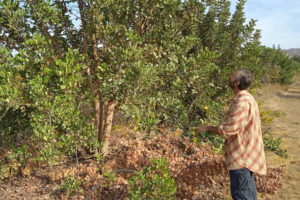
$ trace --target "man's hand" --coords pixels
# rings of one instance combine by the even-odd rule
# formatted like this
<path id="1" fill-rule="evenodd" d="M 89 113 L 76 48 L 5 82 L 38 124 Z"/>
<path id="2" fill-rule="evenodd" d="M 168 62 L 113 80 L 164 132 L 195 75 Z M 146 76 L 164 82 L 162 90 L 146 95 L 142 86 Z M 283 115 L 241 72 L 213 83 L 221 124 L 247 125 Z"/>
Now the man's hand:
<path id="1" fill-rule="evenodd" d="M 210 126 L 200 126 L 196 128 L 195 131 L 196 134 L 203 132 L 209 132 L 217 134 L 220 134 L 219 131 L 218 127 Z"/>
<path id="2" fill-rule="evenodd" d="M 196 134 L 203 132 L 207 132 L 208 130 L 208 126 L 200 126 L 196 128 L 195 131 Z"/>

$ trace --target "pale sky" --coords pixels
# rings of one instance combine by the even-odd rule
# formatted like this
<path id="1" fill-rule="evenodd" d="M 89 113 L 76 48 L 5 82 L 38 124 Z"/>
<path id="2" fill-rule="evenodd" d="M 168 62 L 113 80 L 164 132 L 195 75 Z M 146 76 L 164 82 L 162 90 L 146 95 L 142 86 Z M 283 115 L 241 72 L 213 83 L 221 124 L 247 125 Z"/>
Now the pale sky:
<path id="1" fill-rule="evenodd" d="M 279 45 L 283 49 L 296 48 L 300 48 L 300 0 L 248 0 L 245 7 L 245 12 L 247 20 L 252 19 L 258 20 L 257 23 L 256 28 L 261 30 L 261 39 L 262 45 L 267 45 L 265 46 L 271 47 L 274 45 Z M 234 12 L 237 0 L 231 0 L 232 4 L 231 3 L 232 11 Z"/>

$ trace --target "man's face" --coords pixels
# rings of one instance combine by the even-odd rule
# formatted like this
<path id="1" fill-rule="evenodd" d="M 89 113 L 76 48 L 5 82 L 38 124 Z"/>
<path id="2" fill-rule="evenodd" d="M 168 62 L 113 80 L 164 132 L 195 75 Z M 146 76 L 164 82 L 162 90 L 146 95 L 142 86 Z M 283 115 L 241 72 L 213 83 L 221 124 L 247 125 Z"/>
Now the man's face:
<path id="1" fill-rule="evenodd" d="M 238 72 L 233 73 L 230 77 L 229 82 L 229 84 L 228 84 L 231 89 L 235 89 L 235 83 L 236 73 Z"/>

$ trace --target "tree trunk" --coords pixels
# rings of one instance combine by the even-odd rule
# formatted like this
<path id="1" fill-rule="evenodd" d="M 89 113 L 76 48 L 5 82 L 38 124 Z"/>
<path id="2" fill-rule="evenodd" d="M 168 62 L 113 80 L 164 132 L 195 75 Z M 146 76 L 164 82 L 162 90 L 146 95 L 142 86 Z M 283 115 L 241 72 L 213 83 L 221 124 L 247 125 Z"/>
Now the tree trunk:
<path id="1" fill-rule="evenodd" d="M 104 115 L 105 111 L 102 93 L 97 94 L 99 95 L 99 100 L 100 104 L 98 105 L 100 106 L 99 113 L 100 111 L 99 118 L 99 124 L 97 128 L 98 134 L 98 142 L 101 143 L 102 141 L 103 130 L 104 120 Z"/>
<path id="2" fill-rule="evenodd" d="M 109 100 L 107 104 L 106 116 L 105 117 L 105 122 L 102 136 L 101 141 L 104 142 L 104 145 L 102 149 L 102 152 L 105 156 L 106 155 L 109 153 L 109 139 L 108 139 L 111 133 L 113 117 L 115 108 L 115 101 L 113 100 Z"/>
<path id="3" fill-rule="evenodd" d="M 104 108 L 103 97 L 101 92 L 98 92 L 97 95 L 98 98 L 95 100 L 94 105 L 94 117 L 96 129 L 96 136 L 99 143 L 103 142 L 102 141 L 104 118 Z M 98 152 L 98 149 L 95 151 Z"/>

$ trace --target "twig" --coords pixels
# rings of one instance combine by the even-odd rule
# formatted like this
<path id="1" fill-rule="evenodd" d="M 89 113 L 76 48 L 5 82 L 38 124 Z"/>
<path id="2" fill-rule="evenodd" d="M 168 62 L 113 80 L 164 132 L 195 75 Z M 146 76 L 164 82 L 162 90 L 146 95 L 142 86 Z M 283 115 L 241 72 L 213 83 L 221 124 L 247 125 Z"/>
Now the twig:
<path id="1" fill-rule="evenodd" d="M 0 118 L 0 121 L 4 118 L 7 113 L 9 109 L 9 107 L 7 107 L 5 111 Z"/>

